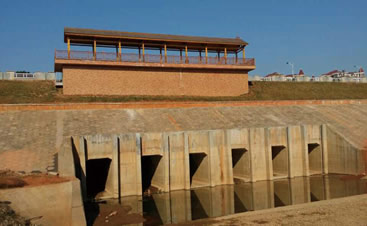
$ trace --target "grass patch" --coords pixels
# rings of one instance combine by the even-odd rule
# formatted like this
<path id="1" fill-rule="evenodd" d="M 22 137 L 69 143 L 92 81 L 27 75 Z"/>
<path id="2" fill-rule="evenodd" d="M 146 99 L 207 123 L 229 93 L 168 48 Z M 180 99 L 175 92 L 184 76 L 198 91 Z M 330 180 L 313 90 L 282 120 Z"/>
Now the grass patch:
<path id="1" fill-rule="evenodd" d="M 64 103 L 97 102 L 121 102 L 144 101 L 236 101 L 259 100 L 324 100 L 347 99 L 367 99 L 367 83 L 344 83 L 322 82 L 252 82 L 249 86 L 250 93 L 235 97 L 204 97 L 182 96 L 66 96 L 62 94 L 62 89 L 56 89 L 52 81 L 0 81 L 0 104 L 40 103 Z"/>

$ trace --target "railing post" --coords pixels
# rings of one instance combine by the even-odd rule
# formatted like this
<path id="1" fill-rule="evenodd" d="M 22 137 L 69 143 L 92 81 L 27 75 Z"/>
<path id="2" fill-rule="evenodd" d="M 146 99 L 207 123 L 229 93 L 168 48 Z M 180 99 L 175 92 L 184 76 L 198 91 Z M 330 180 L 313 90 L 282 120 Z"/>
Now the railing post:
<path id="1" fill-rule="evenodd" d="M 182 49 L 180 49 L 180 62 L 182 65 Z"/>
<path id="2" fill-rule="evenodd" d="M 238 53 L 236 51 L 235 56 L 235 62 L 237 65 L 238 59 Z"/>
<path id="3" fill-rule="evenodd" d="M 96 60 L 96 40 L 94 40 L 93 47 L 93 60 Z"/>
<path id="4" fill-rule="evenodd" d="M 165 59 L 165 63 L 167 63 L 167 46 L 168 45 L 164 44 L 164 49 Z"/>
<path id="5" fill-rule="evenodd" d="M 185 47 L 185 62 L 186 64 L 189 63 L 188 54 L 188 49 L 186 44 Z"/>
<path id="6" fill-rule="evenodd" d="M 122 57 L 121 54 L 122 56 L 121 42 L 120 40 L 119 42 L 119 61 L 122 61 Z"/>
<path id="7" fill-rule="evenodd" d="M 70 59 L 70 38 L 67 38 L 67 47 L 68 55 L 68 59 Z"/>
<path id="8" fill-rule="evenodd" d="M 200 57 L 199 61 L 201 64 L 202 61 L 201 50 L 199 50 L 199 59 Z"/>
<path id="9" fill-rule="evenodd" d="M 205 50 L 206 64 L 208 63 L 208 54 L 207 47 L 206 45 Z"/>
<path id="10" fill-rule="evenodd" d="M 227 64 L 227 48 L 224 48 L 224 52 L 225 64 Z"/>
<path id="11" fill-rule="evenodd" d="M 143 58 L 143 62 L 145 62 L 145 50 L 144 41 L 142 44 L 142 52 Z"/>
<path id="12" fill-rule="evenodd" d="M 141 49 L 139 45 L 138 49 L 139 53 L 139 63 L 141 60 Z"/>
<path id="13" fill-rule="evenodd" d="M 243 64 L 245 64 L 245 47 L 243 47 Z"/>
<path id="14" fill-rule="evenodd" d="M 220 51 L 218 51 L 217 54 L 217 64 L 220 64 Z"/>

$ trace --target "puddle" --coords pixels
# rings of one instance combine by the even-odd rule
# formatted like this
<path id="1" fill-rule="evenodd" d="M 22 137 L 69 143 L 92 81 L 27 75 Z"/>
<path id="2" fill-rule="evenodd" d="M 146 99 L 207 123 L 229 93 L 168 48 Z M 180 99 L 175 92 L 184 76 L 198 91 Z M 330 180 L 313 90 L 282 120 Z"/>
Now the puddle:
<path id="1" fill-rule="evenodd" d="M 232 185 L 217 186 L 213 188 L 206 187 L 193 189 L 185 191 L 174 191 L 167 193 L 154 194 L 144 197 L 135 196 L 122 198 L 120 204 L 118 200 L 114 199 L 106 200 L 100 203 L 93 203 L 85 206 L 87 218 L 89 225 L 114 225 L 110 223 L 115 222 L 119 224 L 152 225 L 157 225 L 182 222 L 211 217 L 218 217 L 238 213 L 298 204 L 318 201 L 363 194 L 367 194 L 367 180 L 360 180 L 359 178 L 342 175 L 330 175 L 326 176 L 316 175 L 318 176 L 300 177 L 292 179 L 282 179 L 271 181 L 264 181 L 253 183 L 243 183 Z M 116 211 L 119 213 L 106 218 L 112 211 Z"/>

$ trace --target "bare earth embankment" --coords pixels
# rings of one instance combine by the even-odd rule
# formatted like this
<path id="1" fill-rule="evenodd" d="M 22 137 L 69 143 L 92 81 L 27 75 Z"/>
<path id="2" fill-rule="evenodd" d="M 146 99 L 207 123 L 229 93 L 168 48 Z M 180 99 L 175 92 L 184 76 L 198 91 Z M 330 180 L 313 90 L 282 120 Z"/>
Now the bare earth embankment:
<path id="1" fill-rule="evenodd" d="M 67 103 L 110 102 L 128 102 L 167 101 L 207 101 L 211 102 L 216 101 L 246 101 L 277 100 L 326 100 L 349 99 L 367 99 L 367 83 L 344 83 L 322 82 L 254 82 L 249 84 L 249 93 L 236 97 L 201 97 L 179 96 L 88 96 L 66 96 L 62 94 L 62 89 L 57 89 L 52 81 L 5 81 L 0 81 L 0 104 L 43 103 Z"/>

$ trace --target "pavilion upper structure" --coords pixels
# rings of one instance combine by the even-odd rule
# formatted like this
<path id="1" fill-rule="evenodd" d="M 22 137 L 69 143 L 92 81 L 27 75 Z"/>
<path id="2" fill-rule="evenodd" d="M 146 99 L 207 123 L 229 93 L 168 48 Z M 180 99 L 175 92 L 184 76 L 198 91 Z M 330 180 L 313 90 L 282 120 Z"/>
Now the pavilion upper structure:
<path id="1" fill-rule="evenodd" d="M 134 63 L 176 64 L 196 65 L 209 65 L 245 66 L 249 69 L 255 69 L 255 60 L 250 58 L 245 58 L 245 47 L 249 44 L 240 38 L 227 38 L 209 37 L 178 35 L 143 33 L 119 31 L 74 28 L 64 27 L 64 41 L 67 45 L 67 50 L 55 50 L 55 71 L 62 71 L 62 65 L 56 62 L 59 60 L 77 60 L 100 61 L 112 61 Z M 71 46 L 85 46 L 90 48 L 85 51 L 76 50 L 72 50 Z M 106 48 L 112 48 L 116 51 L 99 51 L 106 50 Z M 171 55 L 167 54 L 168 50 Z M 175 52 L 175 54 L 170 53 Z"/>

